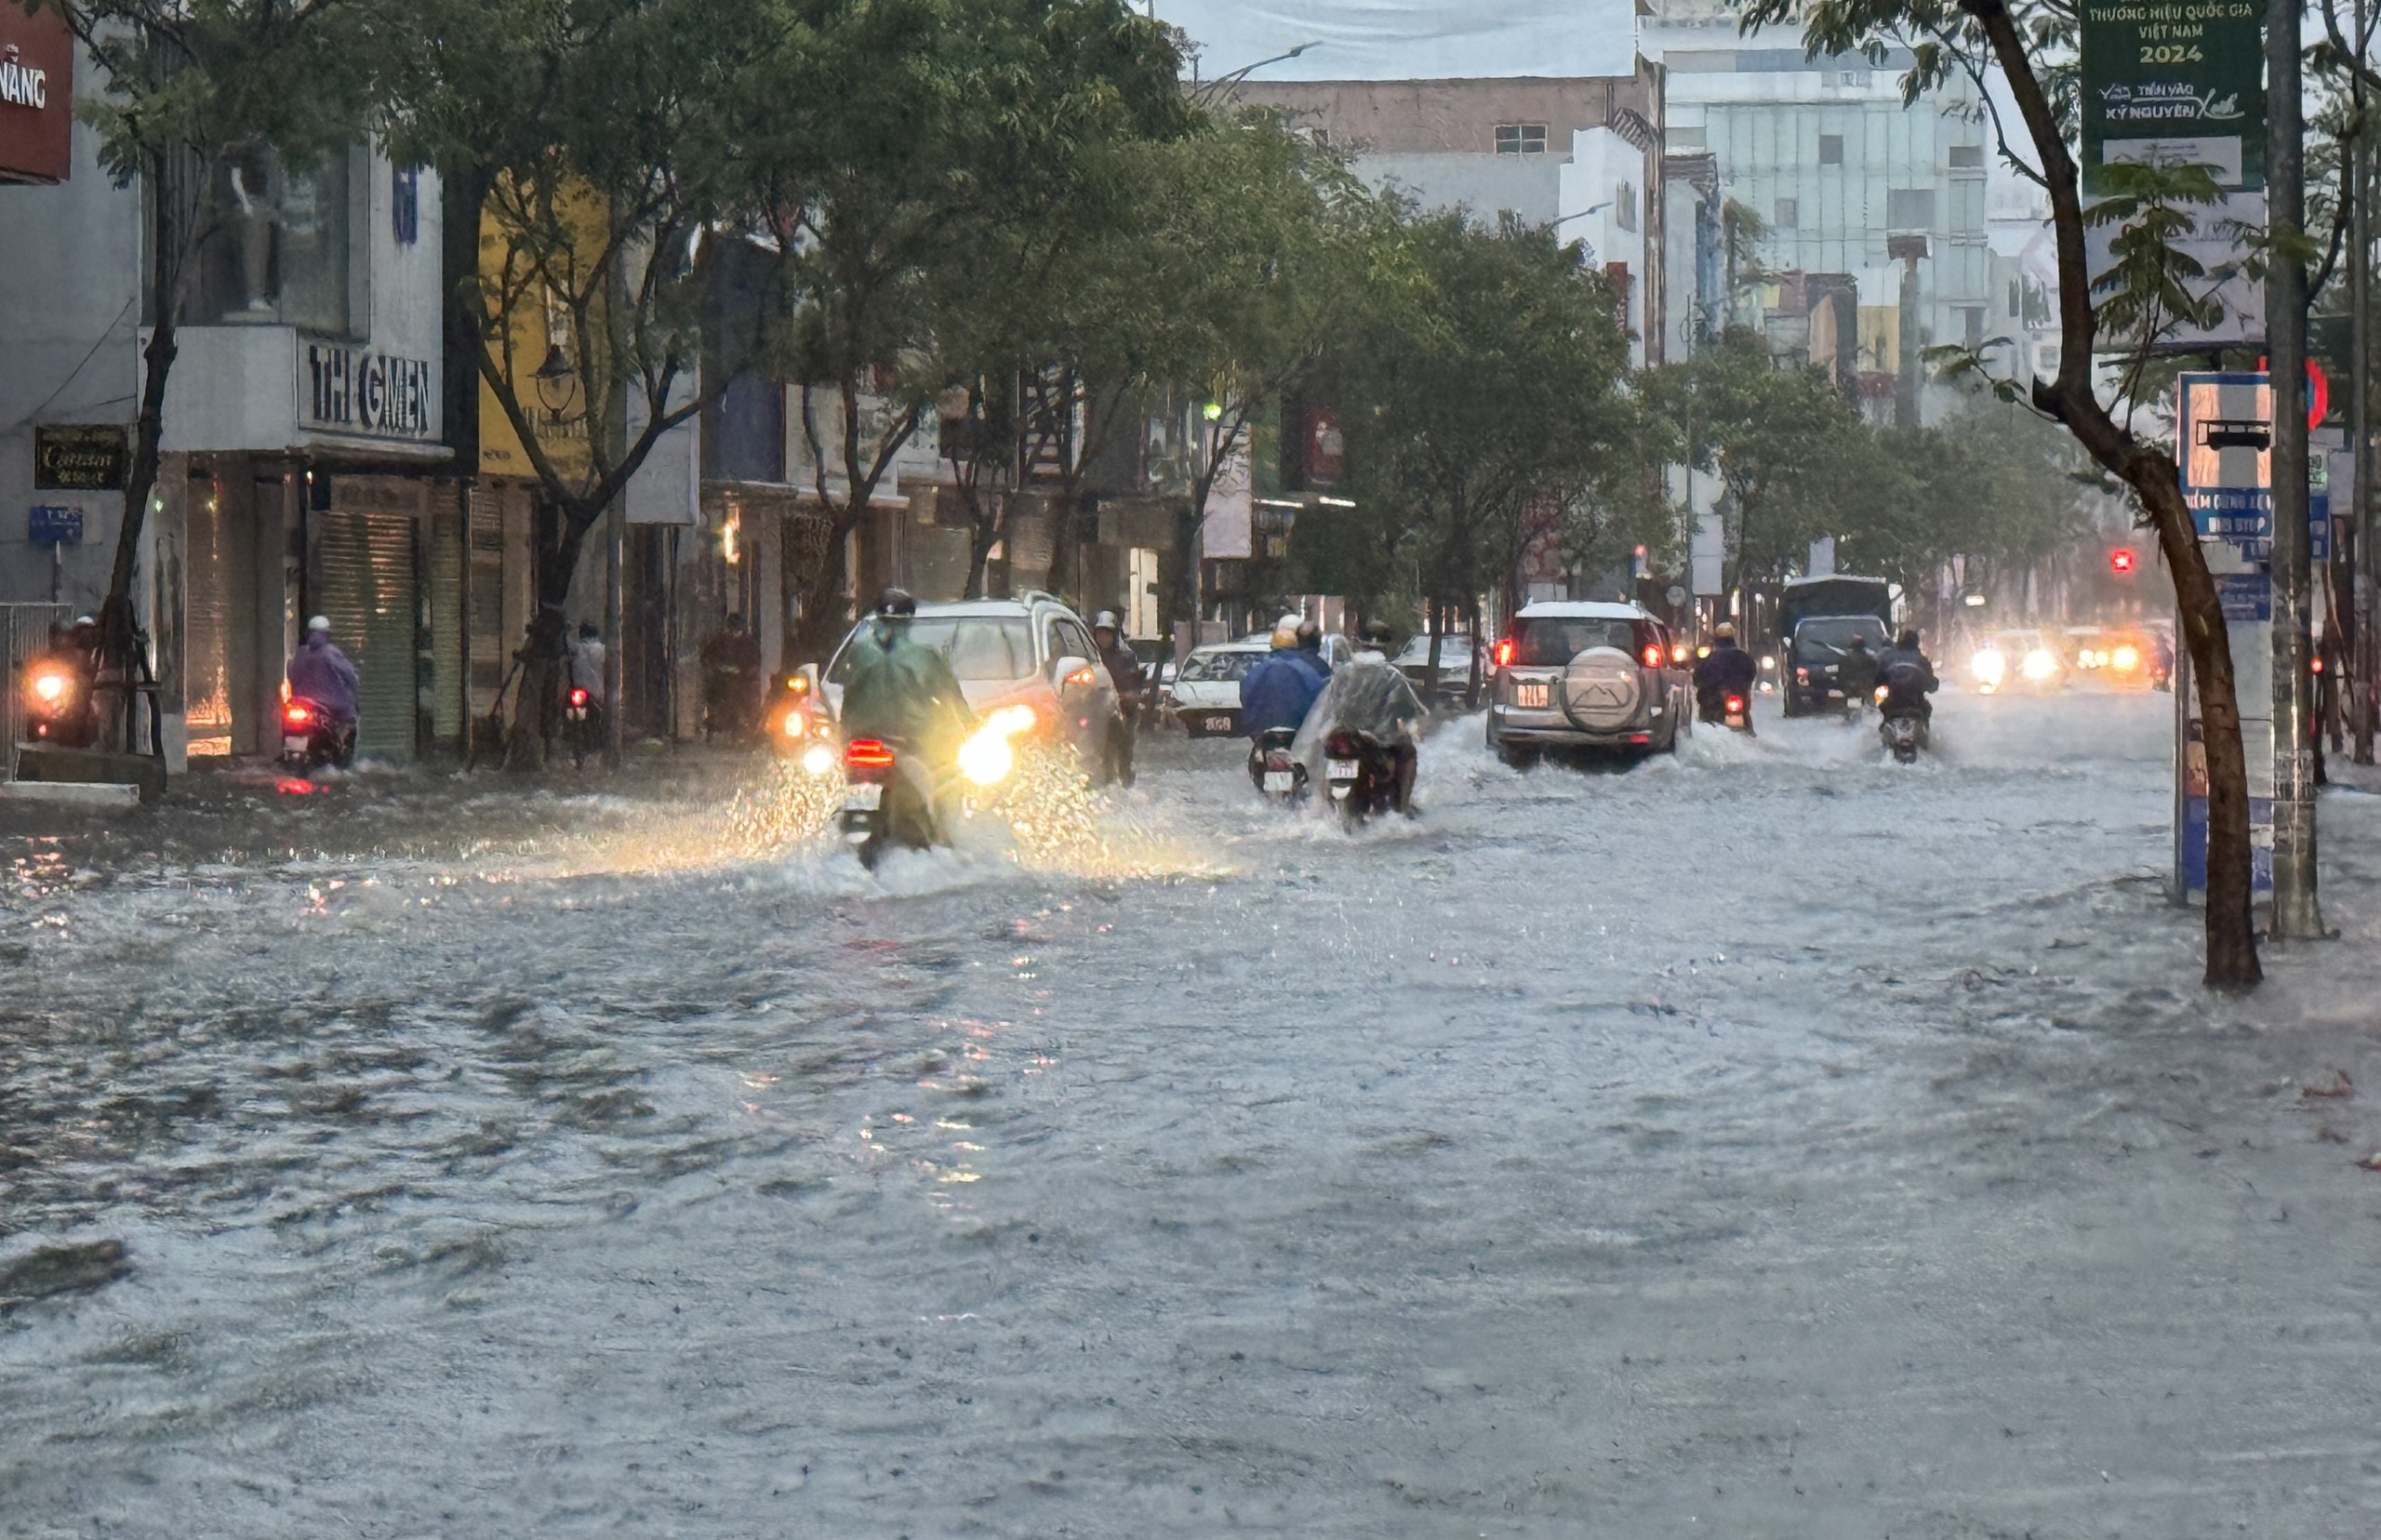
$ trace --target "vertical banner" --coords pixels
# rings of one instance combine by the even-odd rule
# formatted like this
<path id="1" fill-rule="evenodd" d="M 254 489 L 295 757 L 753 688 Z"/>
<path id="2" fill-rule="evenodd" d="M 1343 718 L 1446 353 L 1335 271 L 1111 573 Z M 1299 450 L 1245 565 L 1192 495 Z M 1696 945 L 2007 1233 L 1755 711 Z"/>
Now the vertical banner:
<path id="1" fill-rule="evenodd" d="M 2264 224 L 2266 102 L 2263 72 L 2263 6 L 2255 0 L 2081 0 L 2082 181 L 2087 204 L 2112 192 L 2107 167 L 2122 163 L 2205 166 L 2228 196 L 2196 213 L 2194 234 L 2173 244 L 2210 269 L 2241 256 L 2230 224 Z M 2227 315 L 2215 327 L 2178 326 L 2161 334 L 2161 341 L 2235 341 L 2264 335 L 2260 287 L 2236 276 L 2220 287 Z M 2095 278 L 2112 265 L 2113 226 L 2087 231 L 2087 260 Z M 2127 349 L 2137 339 L 2109 339 L 2110 345 Z"/>

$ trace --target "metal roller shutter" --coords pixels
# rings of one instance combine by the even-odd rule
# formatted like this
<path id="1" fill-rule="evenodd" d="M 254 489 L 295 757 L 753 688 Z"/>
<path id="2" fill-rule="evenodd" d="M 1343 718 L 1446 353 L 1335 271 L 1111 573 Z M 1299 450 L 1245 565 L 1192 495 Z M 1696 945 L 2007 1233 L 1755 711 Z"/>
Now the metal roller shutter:
<path id="1" fill-rule="evenodd" d="M 186 514 L 185 595 L 182 687 L 189 755 L 227 756 L 233 752 L 233 717 L 230 667 L 230 554 L 226 517 L 213 496 L 199 496 L 193 487 Z"/>
<path id="2" fill-rule="evenodd" d="M 359 676 L 357 754 L 408 761 L 416 753 L 416 631 L 413 520 L 405 516 L 333 511 L 319 515 L 318 548 L 323 586 L 320 612 L 331 621 L 334 638 L 354 661 Z"/>
<path id="3" fill-rule="evenodd" d="M 463 637 L 466 621 L 462 613 L 464 549 L 463 521 L 459 511 L 433 513 L 430 582 L 432 648 L 434 686 L 432 733 L 442 746 L 461 747 L 464 716 Z"/>

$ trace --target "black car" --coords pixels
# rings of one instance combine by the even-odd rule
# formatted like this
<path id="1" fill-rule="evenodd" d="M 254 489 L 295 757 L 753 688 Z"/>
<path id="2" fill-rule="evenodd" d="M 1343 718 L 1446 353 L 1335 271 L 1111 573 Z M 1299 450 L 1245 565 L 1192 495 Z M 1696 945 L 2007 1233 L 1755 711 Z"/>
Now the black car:
<path id="1" fill-rule="evenodd" d="M 1885 623 L 1874 616 L 1865 615 L 1821 617 L 1802 621 L 1793 631 L 1785 665 L 1788 714 L 1802 714 L 1843 707 L 1843 693 L 1838 682 L 1838 668 L 1854 635 L 1864 637 L 1872 657 L 1889 643 Z"/>

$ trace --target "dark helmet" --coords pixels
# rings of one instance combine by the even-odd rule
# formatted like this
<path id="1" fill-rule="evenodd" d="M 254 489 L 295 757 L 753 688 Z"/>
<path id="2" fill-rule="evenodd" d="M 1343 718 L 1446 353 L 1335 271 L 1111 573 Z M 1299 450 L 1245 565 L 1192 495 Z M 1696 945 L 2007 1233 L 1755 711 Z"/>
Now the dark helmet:
<path id="1" fill-rule="evenodd" d="M 1919 647 L 1920 640 L 1918 631 L 1913 629 L 1904 629 L 1895 637 L 1895 645 L 1899 648 L 1915 650 Z"/>
<path id="2" fill-rule="evenodd" d="M 1319 622 L 1312 618 L 1304 618 L 1299 621 L 1295 632 L 1297 646 L 1301 649 L 1310 651 L 1320 651 L 1323 631 Z"/>
<path id="3" fill-rule="evenodd" d="M 732 632 L 742 632 L 746 628 L 745 617 L 739 612 L 731 612 L 726 617 L 726 627 Z"/>
<path id="4" fill-rule="evenodd" d="M 906 618 L 915 616 L 918 603 L 910 592 L 897 586 L 887 586 L 879 595 L 875 611 L 880 617 Z"/>
<path id="5" fill-rule="evenodd" d="M 1868 644 L 1865 633 L 1856 631 L 1850 637 L 1846 648 L 1851 649 L 1866 650 Z"/>
<path id="6" fill-rule="evenodd" d="M 594 623 L 582 621 L 579 627 L 578 633 L 581 639 L 592 640 L 596 639 L 600 634 Z"/>
<path id="7" fill-rule="evenodd" d="M 1385 650 L 1394 639 L 1394 631 L 1386 621 L 1376 619 L 1365 622 L 1363 630 L 1363 640 L 1372 644 Z"/>

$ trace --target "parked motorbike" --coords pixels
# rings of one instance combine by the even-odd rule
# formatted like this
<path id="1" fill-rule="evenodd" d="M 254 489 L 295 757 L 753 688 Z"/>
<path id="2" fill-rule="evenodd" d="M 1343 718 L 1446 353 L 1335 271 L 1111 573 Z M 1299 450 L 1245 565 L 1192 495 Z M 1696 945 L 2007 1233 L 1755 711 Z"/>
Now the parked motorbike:
<path id="1" fill-rule="evenodd" d="M 1302 798 L 1308 790 L 1307 768 L 1291 752 L 1297 734 L 1296 728 L 1275 727 L 1258 736 L 1252 745 L 1246 766 L 1253 783 L 1262 796 L 1288 803 Z"/>
<path id="2" fill-rule="evenodd" d="M 47 653 L 33 658 L 23 676 L 21 692 L 27 735 L 33 739 L 69 748 L 89 748 L 99 740 L 99 719 L 94 698 L 93 681 L 87 667 L 73 657 Z"/>
<path id="3" fill-rule="evenodd" d="M 787 675 L 780 689 L 773 691 L 765 726 L 773 750 L 779 758 L 791 761 L 812 775 L 827 775 L 839 762 L 834 738 L 834 724 L 825 703 L 816 697 L 814 683 L 806 670 Z"/>
<path id="4" fill-rule="evenodd" d="M 1351 828 L 1378 814 L 1407 811 L 1405 790 L 1400 772 L 1399 754 L 1365 734 L 1342 729 L 1330 733 L 1324 742 L 1326 783 L 1336 809 Z"/>
<path id="5" fill-rule="evenodd" d="M 852 738 L 844 745 L 845 795 L 837 827 L 866 870 L 874 870 L 887 847 L 923 849 L 950 844 L 951 820 L 971 817 L 991 805 L 1016 767 L 1012 739 L 1035 726 L 1036 717 L 1031 706 L 1012 705 L 995 710 L 960 748 L 954 766 L 938 769 L 911 745 L 867 737 Z"/>
<path id="6" fill-rule="evenodd" d="M 325 765 L 345 768 L 352 762 L 356 728 L 354 723 L 340 724 L 315 700 L 295 696 L 285 702 L 282 710 L 282 764 L 303 774 Z"/>

